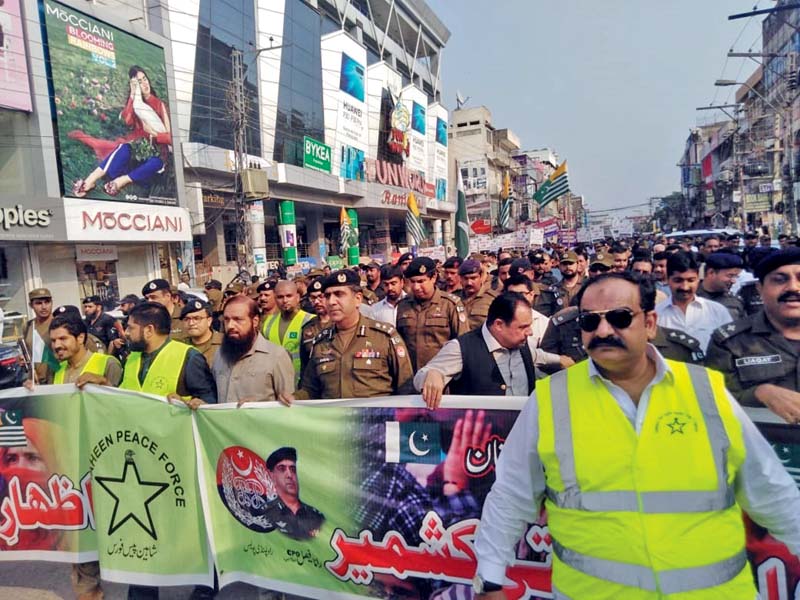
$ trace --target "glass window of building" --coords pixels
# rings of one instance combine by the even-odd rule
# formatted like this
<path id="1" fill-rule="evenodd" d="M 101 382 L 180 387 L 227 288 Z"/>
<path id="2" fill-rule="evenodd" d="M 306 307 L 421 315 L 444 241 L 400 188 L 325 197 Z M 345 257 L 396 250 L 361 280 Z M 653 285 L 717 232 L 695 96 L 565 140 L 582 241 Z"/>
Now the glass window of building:
<path id="1" fill-rule="evenodd" d="M 284 24 L 284 41 L 292 44 L 284 49 L 282 55 L 275 136 L 274 157 L 276 161 L 299 166 L 303 166 L 303 137 L 308 136 L 324 143 L 324 119 L 322 95 L 320 38 L 322 34 L 322 24 L 325 19 L 311 7 L 301 0 L 288 0 L 285 7 Z"/>
<path id="2" fill-rule="evenodd" d="M 256 47 L 256 32 L 253 0 L 200 0 L 200 4 L 190 130 L 189 141 L 207 144 L 233 150 L 234 140 L 232 122 L 226 99 L 226 94 L 232 79 L 231 50 L 238 49 L 244 53 L 245 81 L 245 94 L 247 102 L 247 153 L 255 155 L 261 155 L 261 145 L 257 69 L 253 51 Z"/>

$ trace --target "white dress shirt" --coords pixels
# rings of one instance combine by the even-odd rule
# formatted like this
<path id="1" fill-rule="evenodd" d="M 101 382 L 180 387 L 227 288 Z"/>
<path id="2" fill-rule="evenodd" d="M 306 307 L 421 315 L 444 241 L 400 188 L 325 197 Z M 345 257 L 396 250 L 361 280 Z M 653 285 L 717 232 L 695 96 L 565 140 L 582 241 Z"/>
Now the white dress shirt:
<path id="1" fill-rule="evenodd" d="M 484 504 L 481 521 L 475 541 L 479 573 L 484 580 L 496 583 L 504 583 L 506 567 L 514 561 L 514 550 L 529 523 L 536 521 L 545 490 L 545 478 L 542 464 L 537 452 L 538 436 L 538 403 L 534 392 L 520 414 L 504 445 L 496 468 L 497 478 Z M 741 423 L 747 456 L 734 480 L 735 496 L 738 503 L 753 519 L 786 545 L 796 555 L 800 554 L 800 493 L 795 483 L 779 461 L 773 449 L 733 397 L 727 394 L 734 413 Z M 648 346 L 647 354 L 656 363 L 656 375 L 643 392 L 637 406 L 623 389 L 603 377 L 589 357 L 589 376 L 604 384 L 639 435 L 646 415 L 653 386 L 672 374 L 666 362 L 653 346 Z"/>
<path id="2" fill-rule="evenodd" d="M 361 313 L 368 317 L 378 321 L 389 323 L 396 327 L 396 319 L 397 305 L 406 295 L 404 290 L 396 304 L 392 304 L 385 298 L 370 306 L 363 303 L 360 308 Z"/>
<path id="3" fill-rule="evenodd" d="M 519 349 L 509 350 L 503 347 L 492 335 L 485 323 L 481 327 L 481 333 L 488 349 L 499 369 L 506 386 L 505 395 L 512 396 L 527 396 L 529 391 L 527 375 L 522 357 Z M 447 341 L 438 354 L 415 374 L 413 381 L 416 391 L 421 391 L 427 374 L 431 370 L 436 370 L 444 376 L 445 385 L 462 372 L 463 365 L 459 339 L 455 339 Z"/>
<path id="4" fill-rule="evenodd" d="M 696 338 L 705 352 L 707 348 L 712 334 L 717 328 L 733 321 L 729 311 L 721 303 L 697 296 L 688 304 L 685 313 L 677 306 L 673 304 L 673 297 L 671 296 L 666 300 L 660 302 L 655 308 L 658 318 L 658 325 L 682 331 Z"/>

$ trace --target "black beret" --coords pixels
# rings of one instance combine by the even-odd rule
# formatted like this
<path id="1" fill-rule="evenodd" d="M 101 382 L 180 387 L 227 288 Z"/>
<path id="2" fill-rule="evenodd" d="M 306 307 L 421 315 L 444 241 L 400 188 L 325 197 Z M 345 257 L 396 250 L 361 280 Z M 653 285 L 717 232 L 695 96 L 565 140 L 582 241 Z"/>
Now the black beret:
<path id="1" fill-rule="evenodd" d="M 82 300 L 82 304 L 92 303 L 95 304 L 103 304 L 99 295 L 92 295 L 86 297 Z"/>
<path id="2" fill-rule="evenodd" d="M 321 292 L 323 289 L 323 277 L 319 277 L 314 279 L 310 285 L 309 284 L 308 292 Z"/>
<path id="3" fill-rule="evenodd" d="M 459 268 L 463 262 L 462 258 L 453 256 L 455 257 L 449 257 L 444 263 L 444 268 Z"/>
<path id="4" fill-rule="evenodd" d="M 277 281 L 271 280 L 267 280 L 257 286 L 256 291 L 259 293 L 266 291 L 270 291 L 274 290 Z"/>
<path id="5" fill-rule="evenodd" d="M 73 305 L 65 305 L 57 307 L 53 312 L 53 315 L 57 317 L 60 316 L 76 316 L 80 318 L 81 314 L 79 308 Z"/>
<path id="6" fill-rule="evenodd" d="M 720 252 L 716 252 L 706 256 L 706 268 L 718 269 L 743 268 L 743 260 L 736 254 Z"/>
<path id="7" fill-rule="evenodd" d="M 404 262 L 409 260 L 413 260 L 413 254 L 408 252 L 403 254 L 402 254 L 398 259 L 396 264 L 400 264 Z"/>
<path id="8" fill-rule="evenodd" d="M 744 239 L 750 239 L 748 240 L 754 239 L 758 239 L 758 234 L 753 232 L 748 232 L 744 234 Z"/>
<path id="9" fill-rule="evenodd" d="M 127 303 L 137 304 L 140 302 L 140 298 L 137 296 L 133 294 L 128 294 L 119 301 L 119 304 L 129 304 Z"/>
<path id="10" fill-rule="evenodd" d="M 205 310 L 208 316 L 211 316 L 213 311 L 212 310 L 211 305 L 199 299 L 191 299 L 181 311 L 180 317 L 181 319 L 185 318 L 189 314 L 203 310 Z"/>
<path id="11" fill-rule="evenodd" d="M 793 264 L 800 264 L 800 248 L 796 247 L 789 247 L 779 251 L 771 252 L 760 260 L 754 267 L 754 275 L 763 283 L 767 274 L 783 266 Z M 751 252 L 751 260 L 753 253 Z"/>
<path id="12" fill-rule="evenodd" d="M 155 291 L 162 290 L 170 291 L 171 287 L 168 281 L 164 279 L 154 279 L 145 284 L 141 291 L 143 296 L 147 294 Z"/>
<path id="13" fill-rule="evenodd" d="M 213 279 L 208 281 L 204 284 L 205 289 L 216 289 L 221 290 L 222 288 L 222 283 L 218 280 Z"/>
<path id="14" fill-rule="evenodd" d="M 409 264 L 404 273 L 405 278 L 423 275 L 429 276 L 435 273 L 436 265 L 432 259 L 428 257 L 418 257 Z"/>
<path id="15" fill-rule="evenodd" d="M 512 261 L 509 273 L 514 274 L 521 273 L 527 271 L 532 270 L 532 266 L 530 261 L 526 258 L 517 258 Z"/>
<path id="16" fill-rule="evenodd" d="M 266 460 L 266 466 L 271 472 L 277 464 L 284 460 L 290 460 L 297 463 L 297 452 L 295 448 L 291 447 L 281 447 L 270 454 Z"/>
<path id="17" fill-rule="evenodd" d="M 323 280 L 322 285 L 322 291 L 324 291 L 331 287 L 342 286 L 355 286 L 360 287 L 361 283 L 361 278 L 356 272 L 351 269 L 342 269 L 332 273 Z"/>

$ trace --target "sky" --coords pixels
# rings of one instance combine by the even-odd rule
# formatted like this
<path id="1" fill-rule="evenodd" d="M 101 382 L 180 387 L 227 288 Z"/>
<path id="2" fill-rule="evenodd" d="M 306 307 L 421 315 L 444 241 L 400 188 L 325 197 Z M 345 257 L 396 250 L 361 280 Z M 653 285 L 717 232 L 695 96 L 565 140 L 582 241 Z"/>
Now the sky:
<path id="1" fill-rule="evenodd" d="M 456 108 L 456 91 L 469 98 L 468 107 L 484 105 L 490 109 L 496 129 L 509 128 L 520 138 L 524 150 L 549 147 L 557 151 L 562 160 L 567 158 L 571 192 L 584 195 L 591 211 L 638 205 L 680 189 L 680 173 L 677 167 L 690 130 L 713 113 L 695 111 L 696 107 L 732 102 L 736 88 L 714 88 L 715 79 L 745 80 L 758 66 L 752 59 L 726 58 L 728 50 L 761 52 L 761 17 L 729 21 L 728 15 L 775 6 L 768 0 L 550 0 L 426 0 L 452 34 L 442 53 L 443 104 L 451 110 Z M 614 214 L 636 214 L 640 209 L 622 211 Z"/>

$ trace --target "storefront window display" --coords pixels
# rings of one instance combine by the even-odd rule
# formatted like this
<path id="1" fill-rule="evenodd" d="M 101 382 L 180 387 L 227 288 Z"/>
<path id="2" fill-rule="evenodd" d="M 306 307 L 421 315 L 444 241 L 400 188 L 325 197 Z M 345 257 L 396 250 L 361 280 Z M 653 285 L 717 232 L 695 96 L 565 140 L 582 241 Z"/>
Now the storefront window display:
<path id="1" fill-rule="evenodd" d="M 21 334 L 23 326 L 27 318 L 27 304 L 24 280 L 23 264 L 27 261 L 28 251 L 24 245 L 7 244 L 0 248 L 0 341 L 5 342 L 14 342 Z"/>

